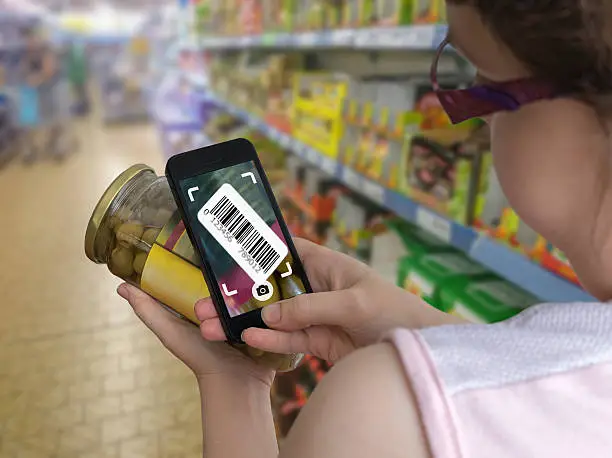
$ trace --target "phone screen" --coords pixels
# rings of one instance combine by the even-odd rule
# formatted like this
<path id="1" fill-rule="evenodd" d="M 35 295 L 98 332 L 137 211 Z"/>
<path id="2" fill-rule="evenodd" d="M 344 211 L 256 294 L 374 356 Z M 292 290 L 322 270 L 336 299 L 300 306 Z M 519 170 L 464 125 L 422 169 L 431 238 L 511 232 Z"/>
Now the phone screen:
<path id="1" fill-rule="evenodd" d="M 262 307 L 273 302 L 307 292 L 303 282 L 294 266 L 294 261 L 259 173 L 253 160 L 180 180 L 179 187 L 185 198 L 185 212 L 192 229 L 193 236 L 198 238 L 205 252 L 206 260 L 210 267 L 224 299 L 230 317 L 235 317 Z"/>

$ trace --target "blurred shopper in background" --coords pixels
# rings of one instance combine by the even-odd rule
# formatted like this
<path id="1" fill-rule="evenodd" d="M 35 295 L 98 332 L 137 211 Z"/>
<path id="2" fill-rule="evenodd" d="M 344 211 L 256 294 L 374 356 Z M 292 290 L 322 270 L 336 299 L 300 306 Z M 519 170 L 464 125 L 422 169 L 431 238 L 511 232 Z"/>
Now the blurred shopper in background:
<path id="1" fill-rule="evenodd" d="M 85 44 L 81 41 L 73 40 L 70 44 L 66 55 L 67 76 L 71 86 L 74 97 L 74 107 L 76 114 L 82 115 L 89 113 L 89 98 L 87 89 L 88 77 L 88 72 L 86 56 L 86 49 Z"/>
<path id="2" fill-rule="evenodd" d="M 23 61 L 23 72 L 25 79 L 25 86 L 21 90 L 22 114 L 22 119 L 29 131 L 25 136 L 24 141 L 25 160 L 29 162 L 34 160 L 47 146 L 51 136 L 55 134 L 51 121 L 54 115 L 53 88 L 58 76 L 58 62 L 56 56 L 51 47 L 43 38 L 36 28 L 23 28 L 22 35 L 27 47 Z"/>
<path id="3" fill-rule="evenodd" d="M 22 125 L 28 130 L 24 139 L 24 161 L 31 162 L 39 156 L 48 156 L 60 159 L 74 148 L 74 139 L 69 128 L 73 98 L 70 92 L 70 82 L 76 89 L 78 94 L 82 93 L 86 75 L 84 54 L 76 58 L 70 48 L 67 52 L 55 47 L 35 28 L 25 28 L 22 32 L 26 47 L 25 57 L 23 61 L 23 71 L 25 82 L 21 92 Z"/>

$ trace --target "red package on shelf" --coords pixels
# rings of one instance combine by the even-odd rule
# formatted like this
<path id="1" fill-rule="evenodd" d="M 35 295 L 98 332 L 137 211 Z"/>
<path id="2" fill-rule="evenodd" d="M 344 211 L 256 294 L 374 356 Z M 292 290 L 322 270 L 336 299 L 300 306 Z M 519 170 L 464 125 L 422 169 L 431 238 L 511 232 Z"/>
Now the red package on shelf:
<path id="1" fill-rule="evenodd" d="M 263 15 L 262 0 L 241 0 L 239 7 L 239 22 L 242 33 L 246 35 L 251 34 L 261 34 L 263 29 L 262 20 L 263 22 Z"/>

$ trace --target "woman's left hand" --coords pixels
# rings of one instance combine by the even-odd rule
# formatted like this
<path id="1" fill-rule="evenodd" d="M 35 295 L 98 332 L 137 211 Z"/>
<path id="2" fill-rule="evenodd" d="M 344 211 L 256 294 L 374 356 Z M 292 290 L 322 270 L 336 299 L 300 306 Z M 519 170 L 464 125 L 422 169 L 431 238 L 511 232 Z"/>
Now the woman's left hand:
<path id="1" fill-rule="evenodd" d="M 155 333 L 163 345 L 175 356 L 188 366 L 193 372 L 200 383 L 205 383 L 207 378 L 229 377 L 247 381 L 258 381 L 270 387 L 275 375 L 273 371 L 257 364 L 237 350 L 222 342 L 207 342 L 203 338 L 198 327 L 189 322 L 174 315 L 163 307 L 154 299 L 135 287 L 128 284 L 122 284 L 118 289 L 119 295 L 128 301 L 137 315 L 151 331 Z M 207 317 L 207 308 L 198 307 L 198 317 L 202 320 L 214 317 Z M 216 316 L 216 312 L 211 307 L 210 314 Z"/>

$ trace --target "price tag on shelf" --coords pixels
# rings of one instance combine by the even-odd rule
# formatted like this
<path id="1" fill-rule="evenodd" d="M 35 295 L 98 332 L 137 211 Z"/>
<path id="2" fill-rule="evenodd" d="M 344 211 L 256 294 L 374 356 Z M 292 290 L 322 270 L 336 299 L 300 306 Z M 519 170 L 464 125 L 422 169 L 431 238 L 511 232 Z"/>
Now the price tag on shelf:
<path id="1" fill-rule="evenodd" d="M 394 29 L 390 29 L 386 30 L 382 29 L 375 34 L 375 38 L 372 43 L 378 46 L 385 47 L 385 48 L 392 47 L 396 47 L 402 43 L 398 43 L 398 40 L 395 34 Z"/>
<path id="2" fill-rule="evenodd" d="M 317 39 L 317 34 L 313 32 L 308 32 L 310 33 L 304 33 L 299 36 L 298 40 L 298 44 L 301 46 L 308 47 L 312 46 L 316 43 Z"/>
<path id="3" fill-rule="evenodd" d="M 344 167 L 342 174 L 342 181 L 350 188 L 356 191 L 361 191 L 362 181 L 361 177 L 358 173 L 347 167 Z"/>
<path id="4" fill-rule="evenodd" d="M 353 40 L 354 35 L 354 31 L 350 29 L 341 29 L 339 30 L 335 30 L 330 33 L 330 44 L 338 46 L 345 45 L 349 45 Z"/>
<path id="5" fill-rule="evenodd" d="M 255 37 L 251 36 L 244 36 L 239 39 L 239 46 L 242 46 L 247 47 L 253 45 L 255 42 Z"/>
<path id="6" fill-rule="evenodd" d="M 294 150 L 300 157 L 305 158 L 308 150 L 308 147 L 298 140 L 294 140 Z"/>
<path id="7" fill-rule="evenodd" d="M 419 207 L 417 211 L 417 224 L 418 226 L 436 236 L 445 242 L 450 243 L 451 241 L 452 227 L 452 223 L 448 220 L 437 214 L 429 210 L 422 207 Z"/>
<path id="8" fill-rule="evenodd" d="M 417 31 L 413 28 L 404 31 L 401 35 L 401 39 L 405 46 L 412 48 L 418 45 L 419 35 Z"/>
<path id="9" fill-rule="evenodd" d="M 284 148 L 286 149 L 290 148 L 291 144 L 291 138 L 287 135 L 283 133 L 280 133 L 279 140 L 280 145 Z"/>
<path id="10" fill-rule="evenodd" d="M 370 31 L 366 30 L 359 30 L 355 32 L 356 34 L 354 42 L 356 47 L 366 47 L 372 44 L 372 43 L 376 43 L 376 34 Z"/>
<path id="11" fill-rule="evenodd" d="M 287 142 L 286 135 L 282 132 L 277 130 L 276 133 L 276 140 L 282 148 L 287 148 L 288 144 Z"/>
<path id="12" fill-rule="evenodd" d="M 362 185 L 362 194 L 369 199 L 378 204 L 382 205 L 384 202 L 385 190 L 383 186 L 378 183 L 372 181 L 364 178 Z"/>
<path id="13" fill-rule="evenodd" d="M 271 140 L 278 143 L 279 141 L 279 133 L 276 129 L 266 126 L 264 129 L 265 136 L 269 138 Z"/>
<path id="14" fill-rule="evenodd" d="M 328 174 L 332 176 L 335 176 L 337 167 L 337 162 L 330 158 L 326 156 L 322 156 L 321 159 L 320 166 L 322 170 L 323 171 Z"/>
<path id="15" fill-rule="evenodd" d="M 314 164 L 318 164 L 319 155 L 317 151 L 312 148 L 307 148 L 306 152 L 306 156 L 307 160 Z"/>
<path id="16" fill-rule="evenodd" d="M 435 26 L 425 25 L 417 25 L 415 26 L 411 26 L 400 30 L 401 34 L 399 41 L 409 48 L 428 49 L 432 47 L 435 38 L 436 32 Z"/>
<path id="17" fill-rule="evenodd" d="M 274 45 L 281 36 L 276 34 L 271 33 L 267 33 L 262 36 L 261 40 L 261 44 L 264 46 L 270 46 Z"/>
<path id="18" fill-rule="evenodd" d="M 278 35 L 277 35 L 275 44 L 277 45 L 286 46 L 290 46 L 294 45 L 293 39 L 293 35 L 291 34 L 286 33 Z"/>
<path id="19" fill-rule="evenodd" d="M 260 130 L 262 130 L 265 134 L 265 136 L 274 141 L 278 141 L 277 131 L 263 123 L 260 122 Z"/>

